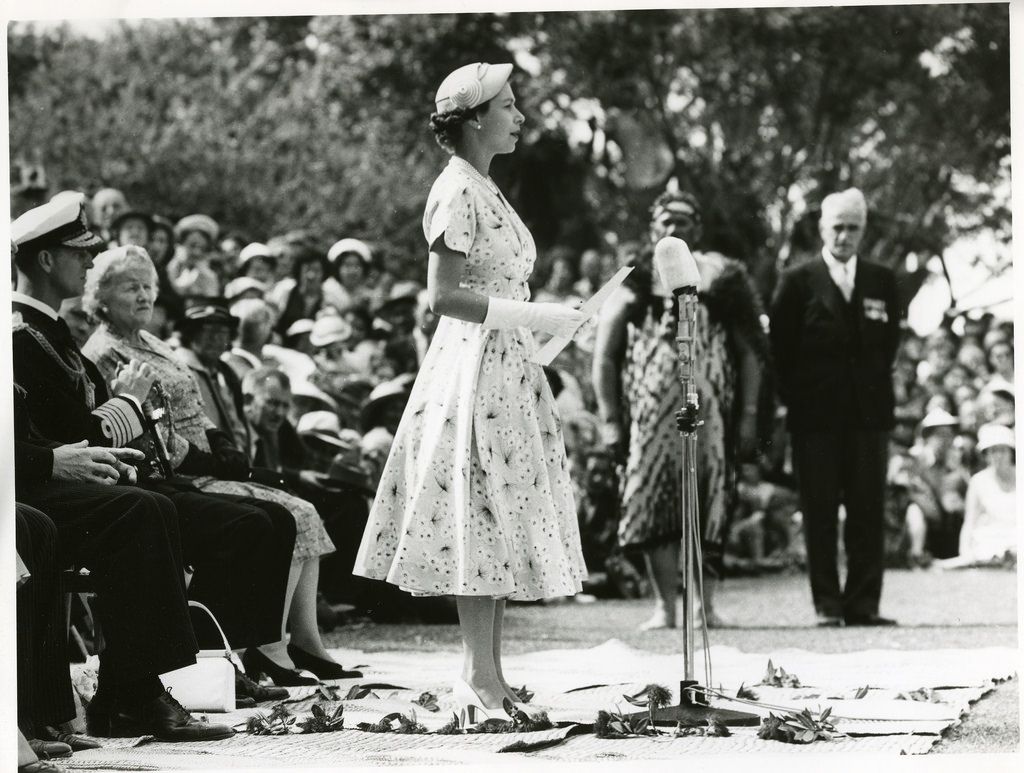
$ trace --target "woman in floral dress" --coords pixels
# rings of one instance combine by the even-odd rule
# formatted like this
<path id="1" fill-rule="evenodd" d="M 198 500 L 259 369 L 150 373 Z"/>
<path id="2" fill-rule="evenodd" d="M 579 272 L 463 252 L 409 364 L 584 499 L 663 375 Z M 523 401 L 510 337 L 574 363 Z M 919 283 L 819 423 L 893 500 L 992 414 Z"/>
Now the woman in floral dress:
<path id="1" fill-rule="evenodd" d="M 640 629 L 675 627 L 682 517 L 681 496 L 682 450 L 674 415 L 686 402 L 679 379 L 676 335 L 678 310 L 674 298 L 663 298 L 648 250 L 636 260 L 638 264 L 623 289 L 602 308 L 595 346 L 594 378 L 604 442 L 623 464 L 619 546 L 643 551 L 656 596 L 655 613 Z M 722 552 L 735 497 L 737 460 L 741 451 L 755 452 L 762 378 L 767 362 L 767 341 L 759 321 L 760 304 L 743 265 L 716 253 L 693 253 L 700 274 L 695 349 L 695 374 L 702 424 L 697 435 L 698 496 L 705 575 L 719 575 Z M 652 244 L 664 236 L 677 236 L 692 244 L 701 237 L 700 211 L 694 198 L 673 189 L 661 195 L 652 210 Z M 710 626 L 722 624 L 713 607 L 714 583 L 704 583 L 703 617 Z"/>
<path id="2" fill-rule="evenodd" d="M 422 224 L 429 249 L 428 292 L 431 309 L 442 316 L 397 431 L 356 560 L 355 574 L 391 582 L 414 594 L 456 596 L 464 645 L 463 677 L 455 683 L 455 697 L 469 722 L 516 698 L 502 675 L 500 649 L 504 600 L 531 600 L 578 593 L 586 576 L 559 417 L 542 368 L 530 361 L 537 349 L 532 332 L 571 336 L 584 320 L 580 312 L 559 304 L 528 303 L 528 280 L 537 254 L 531 234 L 487 174 L 493 156 L 514 151 L 523 122 L 508 81 L 512 65 L 470 64 L 451 73 L 438 90 L 431 122 L 438 141 L 453 156 L 432 187 Z"/>

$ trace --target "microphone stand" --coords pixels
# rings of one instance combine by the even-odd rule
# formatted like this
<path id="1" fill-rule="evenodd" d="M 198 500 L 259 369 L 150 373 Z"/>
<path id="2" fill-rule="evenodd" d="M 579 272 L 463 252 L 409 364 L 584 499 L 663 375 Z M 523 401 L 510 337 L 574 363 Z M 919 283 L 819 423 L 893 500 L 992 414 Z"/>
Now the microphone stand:
<path id="1" fill-rule="evenodd" d="M 653 711 L 654 724 L 706 725 L 710 721 L 733 726 L 757 726 L 761 718 L 755 714 L 710 706 L 707 694 L 695 678 L 694 669 L 695 607 L 699 596 L 703 613 L 702 558 L 696 462 L 697 456 L 697 428 L 701 425 L 695 371 L 698 294 L 696 286 L 687 286 L 673 291 L 679 312 L 676 340 L 678 349 L 679 376 L 685 401 L 684 407 L 676 413 L 676 422 L 681 438 L 681 478 L 682 524 L 681 555 L 683 570 L 683 643 L 684 665 L 678 704 Z M 706 687 L 711 688 L 711 667 L 706 620 L 703 629 Z"/>

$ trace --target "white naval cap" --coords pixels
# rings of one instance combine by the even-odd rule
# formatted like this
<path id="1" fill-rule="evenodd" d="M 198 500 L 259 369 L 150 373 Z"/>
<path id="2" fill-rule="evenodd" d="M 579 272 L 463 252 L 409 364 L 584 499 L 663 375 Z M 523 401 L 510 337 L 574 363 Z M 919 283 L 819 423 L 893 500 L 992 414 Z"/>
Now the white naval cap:
<path id="1" fill-rule="evenodd" d="M 85 214 L 84 206 L 85 194 L 75 195 L 65 194 L 45 204 L 25 212 L 11 224 L 11 240 L 20 250 L 28 246 L 64 246 L 72 248 L 94 249 L 99 250 L 106 246 L 102 238 L 90 230 Z"/>

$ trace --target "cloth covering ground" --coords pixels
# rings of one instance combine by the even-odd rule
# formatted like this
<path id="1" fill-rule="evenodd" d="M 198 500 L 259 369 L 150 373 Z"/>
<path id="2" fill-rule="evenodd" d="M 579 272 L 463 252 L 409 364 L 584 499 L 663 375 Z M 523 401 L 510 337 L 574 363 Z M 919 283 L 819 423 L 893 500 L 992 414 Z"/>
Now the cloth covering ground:
<path id="1" fill-rule="evenodd" d="M 123 770 L 362 765 L 395 765 L 506 762 L 512 757 L 574 761 L 670 759 L 688 754 L 775 753 L 833 753 L 924 754 L 994 683 L 1015 675 L 1016 652 L 1011 648 L 917 651 L 873 650 L 827 655 L 790 648 L 757 655 L 718 645 L 712 648 L 713 684 L 732 696 L 742 684 L 753 688 L 762 702 L 817 711 L 831 705 L 835 728 L 848 736 L 804 746 L 757 739 L 757 727 L 734 728 L 732 737 L 670 737 L 600 739 L 590 733 L 568 736 L 567 726 L 540 733 L 508 735 L 409 735 L 367 733 L 354 728 L 361 722 L 376 722 L 389 712 L 411 713 L 432 732 L 452 719 L 451 682 L 460 661 L 455 653 L 332 651 L 342 663 L 372 664 L 361 679 L 336 681 L 338 695 L 344 697 L 353 685 L 381 685 L 359 700 L 344 700 L 346 731 L 285 736 L 255 736 L 242 733 L 220 742 L 168 744 L 145 739 L 111 739 L 103 749 L 78 753 L 58 763 L 68 769 L 119 769 Z M 507 658 L 506 671 L 513 685 L 527 684 L 554 722 L 592 723 L 599 709 L 636 711 L 621 698 L 653 682 L 670 687 L 676 700 L 682 668 L 682 655 L 662 655 L 635 649 L 613 639 L 591 649 L 541 651 Z M 769 660 L 800 679 L 801 688 L 759 686 Z M 564 738 L 564 743 L 524 755 L 497 755 L 509 743 Z M 292 688 L 288 708 L 295 714 L 304 715 L 319 698 L 314 687 Z M 211 720 L 241 727 L 257 709 L 209 715 Z M 436 695 L 439 712 L 431 712 L 414 702 L 426 690 Z M 923 688 L 931 700 L 921 701 L 898 697 Z M 769 710 L 724 703 L 719 704 L 766 715 Z M 704 673 L 699 653 L 695 673 Z M 855 697 L 864 686 L 870 688 L 862 698 Z M 269 713 L 270 703 L 258 710 Z"/>

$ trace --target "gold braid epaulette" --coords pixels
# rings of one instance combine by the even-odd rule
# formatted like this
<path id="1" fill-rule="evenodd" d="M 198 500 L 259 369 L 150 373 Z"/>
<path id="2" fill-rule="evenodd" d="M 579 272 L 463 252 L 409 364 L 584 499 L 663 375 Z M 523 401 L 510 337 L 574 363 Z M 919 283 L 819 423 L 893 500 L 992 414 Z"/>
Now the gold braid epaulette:
<path id="1" fill-rule="evenodd" d="M 83 362 L 76 352 L 72 351 L 67 352 L 72 365 L 69 365 L 55 349 L 42 332 L 28 323 L 15 321 L 11 332 L 18 332 L 25 329 L 38 343 L 41 347 L 58 365 L 76 387 L 83 391 L 88 408 L 91 412 L 95 407 L 95 386 L 88 376 Z"/>

